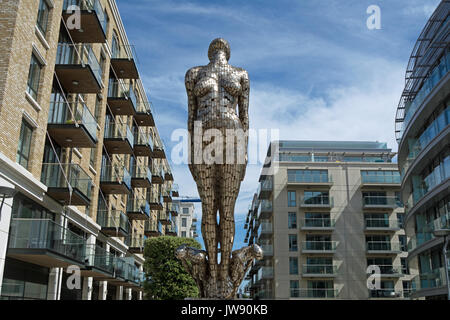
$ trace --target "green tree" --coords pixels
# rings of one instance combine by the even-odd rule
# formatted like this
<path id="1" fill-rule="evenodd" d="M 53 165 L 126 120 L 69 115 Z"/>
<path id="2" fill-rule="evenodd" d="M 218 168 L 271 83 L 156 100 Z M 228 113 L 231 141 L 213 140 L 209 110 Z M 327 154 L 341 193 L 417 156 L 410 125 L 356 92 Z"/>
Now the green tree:
<path id="1" fill-rule="evenodd" d="M 179 300 L 189 297 L 196 298 L 199 294 L 196 284 L 192 277 L 185 271 L 180 261 L 175 256 L 175 249 L 184 244 L 196 248 L 201 249 L 200 243 L 193 239 L 165 236 L 147 239 L 145 244 L 144 253 L 145 262 L 144 265 L 147 280 L 144 285 L 144 291 L 148 299 L 154 299 L 161 300 L 174 299 Z"/>

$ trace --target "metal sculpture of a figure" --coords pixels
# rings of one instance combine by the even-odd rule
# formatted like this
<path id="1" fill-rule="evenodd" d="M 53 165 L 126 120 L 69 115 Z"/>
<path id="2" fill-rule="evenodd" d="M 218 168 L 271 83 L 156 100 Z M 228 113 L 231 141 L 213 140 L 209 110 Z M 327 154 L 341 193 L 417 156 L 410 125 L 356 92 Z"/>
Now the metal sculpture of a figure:
<path id="1" fill-rule="evenodd" d="M 186 73 L 185 82 L 188 99 L 188 129 L 190 137 L 189 168 L 197 185 L 202 204 L 202 233 L 206 249 L 205 262 L 206 268 L 193 270 L 192 268 L 186 270 L 197 280 L 202 278 L 200 289 L 202 298 L 212 298 L 229 299 L 233 298 L 246 270 L 248 262 L 263 255 L 261 249 L 257 246 L 243 248 L 232 253 L 235 232 L 234 213 L 235 202 L 246 170 L 249 121 L 248 115 L 249 97 L 249 74 L 243 69 L 229 65 L 230 47 L 227 41 L 219 37 L 211 42 L 208 52 L 209 65 L 190 68 Z M 183 257 L 185 267 L 191 256 L 187 255 Z M 205 274 L 200 275 L 194 273 L 201 269 Z M 233 259 L 236 255 L 240 258 L 239 262 Z M 242 255 L 242 251 L 250 254 Z M 245 257 L 246 261 L 240 261 Z"/>

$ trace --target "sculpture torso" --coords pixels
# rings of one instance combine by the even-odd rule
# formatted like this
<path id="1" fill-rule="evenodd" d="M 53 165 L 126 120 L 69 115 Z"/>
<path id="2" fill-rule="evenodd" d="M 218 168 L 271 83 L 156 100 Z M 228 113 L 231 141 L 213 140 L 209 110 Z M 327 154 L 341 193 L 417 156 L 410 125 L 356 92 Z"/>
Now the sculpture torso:
<path id="1" fill-rule="evenodd" d="M 224 65 L 211 63 L 205 66 L 195 67 L 189 70 L 188 74 L 193 81 L 193 93 L 195 96 L 197 104 L 197 108 L 194 113 L 194 119 L 197 121 L 202 121 L 203 128 L 234 128 L 243 128 L 237 113 L 237 109 L 238 99 L 242 92 L 243 88 L 242 82 L 247 79 L 247 75 L 246 71 L 232 66 L 228 64 Z"/>

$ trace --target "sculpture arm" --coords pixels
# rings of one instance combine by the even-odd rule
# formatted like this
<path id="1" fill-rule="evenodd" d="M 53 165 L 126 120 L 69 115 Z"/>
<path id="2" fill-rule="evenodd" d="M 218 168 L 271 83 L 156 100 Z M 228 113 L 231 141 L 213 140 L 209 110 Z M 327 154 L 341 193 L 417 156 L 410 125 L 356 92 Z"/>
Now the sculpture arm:
<path id="1" fill-rule="evenodd" d="M 248 73 L 244 70 L 243 73 L 241 80 L 242 91 L 240 95 L 238 100 L 239 116 L 244 132 L 248 132 L 249 128 L 249 116 L 248 112 L 249 104 L 249 97 L 250 85 Z M 247 138 L 248 140 L 248 135 Z"/>
<path id="2" fill-rule="evenodd" d="M 189 149 L 190 147 L 189 158 L 189 164 L 193 163 L 194 159 L 194 135 L 193 137 L 194 131 L 194 122 L 196 117 L 197 107 L 197 103 L 196 98 L 194 94 L 195 80 L 197 76 L 199 68 L 195 67 L 188 70 L 185 76 L 185 85 L 188 98 L 188 123 L 187 125 L 190 142 Z"/>

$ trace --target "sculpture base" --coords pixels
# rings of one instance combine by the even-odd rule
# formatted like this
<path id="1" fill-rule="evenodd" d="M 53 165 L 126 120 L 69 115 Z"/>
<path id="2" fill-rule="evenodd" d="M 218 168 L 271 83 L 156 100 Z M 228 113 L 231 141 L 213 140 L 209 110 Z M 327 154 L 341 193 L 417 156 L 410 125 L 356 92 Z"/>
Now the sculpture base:
<path id="1" fill-rule="evenodd" d="M 246 273 L 251 266 L 253 259 L 259 260 L 263 258 L 263 251 L 258 245 L 254 244 L 232 252 L 230 267 L 227 274 L 220 274 L 215 277 L 211 276 L 209 263 L 206 251 L 188 247 L 184 245 L 177 248 L 175 255 L 182 263 L 187 272 L 193 277 L 196 282 L 200 292 L 200 297 L 213 300 L 218 299 L 234 299 L 238 289 Z M 218 270 L 217 266 L 213 269 Z"/>

